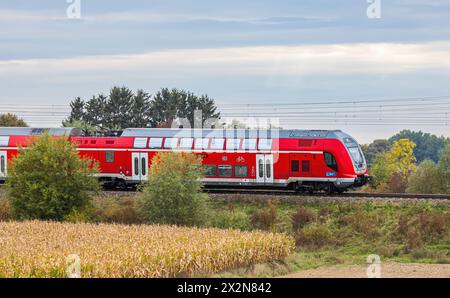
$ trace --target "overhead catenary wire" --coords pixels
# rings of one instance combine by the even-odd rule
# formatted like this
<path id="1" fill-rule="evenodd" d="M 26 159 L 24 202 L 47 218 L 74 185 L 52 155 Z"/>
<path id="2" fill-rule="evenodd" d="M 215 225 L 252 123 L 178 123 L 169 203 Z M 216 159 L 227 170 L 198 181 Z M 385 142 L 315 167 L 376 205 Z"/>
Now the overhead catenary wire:
<path id="1" fill-rule="evenodd" d="M 433 97 L 421 97 L 382 99 L 362 100 L 340 100 L 314 101 L 308 100 L 292 102 L 280 101 L 265 103 L 260 101 L 255 103 L 223 103 L 217 101 L 218 110 L 223 118 L 230 118 L 243 119 L 247 118 L 264 119 L 278 119 L 281 126 L 324 125 L 378 125 L 382 126 L 391 125 L 418 125 L 437 126 L 448 125 L 450 110 L 450 96 L 435 96 Z M 32 125 L 46 124 L 53 126 L 60 126 L 63 120 L 70 116 L 71 107 L 67 104 L 31 104 L 24 105 L 8 103 L 1 103 L 0 108 L 0 114 L 12 113 L 17 115 Z"/>

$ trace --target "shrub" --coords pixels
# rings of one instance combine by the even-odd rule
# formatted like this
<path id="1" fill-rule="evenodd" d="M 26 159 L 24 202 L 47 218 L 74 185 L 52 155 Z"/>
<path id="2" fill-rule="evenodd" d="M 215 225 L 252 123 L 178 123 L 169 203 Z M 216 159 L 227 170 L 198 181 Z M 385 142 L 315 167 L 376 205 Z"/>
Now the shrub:
<path id="1" fill-rule="evenodd" d="M 446 193 L 450 193 L 450 144 L 448 144 L 444 149 L 441 154 L 441 156 L 439 162 L 439 168 L 440 170 L 443 174 L 445 180 L 446 192 Z"/>
<path id="2" fill-rule="evenodd" d="M 391 176 L 391 174 L 389 170 L 388 155 L 387 153 L 379 153 L 375 158 L 375 159 L 370 169 L 370 172 L 373 178 L 369 183 L 371 187 L 376 188 L 377 188 L 382 184 L 386 184 L 389 180 Z"/>
<path id="3" fill-rule="evenodd" d="M 109 197 L 107 198 L 99 198 L 94 201 L 94 208 L 92 216 L 92 220 L 97 222 L 110 223 L 133 224 L 138 224 L 143 222 L 142 218 L 136 205 L 136 199 L 129 197 L 122 198 L 120 197 Z"/>
<path id="4" fill-rule="evenodd" d="M 403 241 L 405 246 L 405 251 L 409 252 L 423 249 L 425 243 L 441 239 L 444 237 L 448 236 L 449 230 L 449 223 L 450 217 L 448 213 L 435 212 L 431 211 L 423 211 L 413 216 L 404 215 L 399 218 L 395 234 L 397 238 Z"/>
<path id="5" fill-rule="evenodd" d="M 297 247 L 319 248 L 327 245 L 331 245 L 335 243 L 333 238 L 333 234 L 327 226 L 323 225 L 312 224 L 304 227 L 297 232 L 295 238 Z"/>
<path id="6" fill-rule="evenodd" d="M 8 199 L 2 196 L 0 196 L 0 221 L 5 221 L 13 219 L 12 214 L 11 207 L 10 203 Z"/>
<path id="7" fill-rule="evenodd" d="M 97 172 L 96 164 L 91 160 L 80 158 L 74 145 L 65 138 L 54 138 L 44 135 L 30 144 L 27 149 L 20 148 L 20 154 L 12 160 L 12 165 L 6 185 L 14 216 L 19 219 L 29 219 L 62 220 L 76 209 L 83 209 L 90 201 L 90 191 L 95 191 L 99 189 L 99 184 L 93 173 Z"/>
<path id="8" fill-rule="evenodd" d="M 357 233 L 361 235 L 367 239 L 371 239 L 379 235 L 378 224 L 378 218 L 376 214 L 360 209 L 359 209 L 354 212 L 348 214 L 344 214 L 340 216 L 338 221 L 342 225 L 350 227 L 353 233 Z"/>
<path id="9" fill-rule="evenodd" d="M 238 210 L 228 210 L 224 211 L 213 212 L 212 217 L 211 221 L 211 226 L 214 227 L 225 229 L 251 230 L 251 225 L 249 216 L 244 211 Z"/>
<path id="10" fill-rule="evenodd" d="M 299 230 L 297 229 L 301 228 L 307 224 L 312 222 L 316 220 L 316 215 L 312 210 L 302 206 L 300 207 L 299 207 L 296 213 L 292 215 L 292 221 L 293 229 L 295 230 Z"/>
<path id="11" fill-rule="evenodd" d="M 430 160 L 425 160 L 418 166 L 408 179 L 408 183 L 407 192 L 416 193 L 445 193 L 447 188 L 445 179 L 444 174 L 434 162 Z"/>
<path id="12" fill-rule="evenodd" d="M 267 206 L 261 209 L 259 209 L 255 210 L 251 218 L 252 225 L 256 228 L 259 229 L 265 230 L 269 230 L 273 227 L 276 222 L 277 218 L 277 204 L 271 201 L 267 201 Z"/>
<path id="13" fill-rule="evenodd" d="M 196 155 L 189 153 L 158 153 L 153 159 L 148 182 L 144 188 L 140 200 L 140 209 L 145 220 L 152 223 L 183 225 L 189 226 L 198 225 L 204 225 L 206 220 L 207 202 L 207 195 L 202 192 L 202 185 L 201 180 L 202 174 L 201 161 Z"/>
<path id="14" fill-rule="evenodd" d="M 403 175 L 399 173 L 396 173 L 391 176 L 389 181 L 387 185 L 387 189 L 389 192 L 396 193 L 405 193 L 406 191 L 407 185 L 407 181 Z"/>

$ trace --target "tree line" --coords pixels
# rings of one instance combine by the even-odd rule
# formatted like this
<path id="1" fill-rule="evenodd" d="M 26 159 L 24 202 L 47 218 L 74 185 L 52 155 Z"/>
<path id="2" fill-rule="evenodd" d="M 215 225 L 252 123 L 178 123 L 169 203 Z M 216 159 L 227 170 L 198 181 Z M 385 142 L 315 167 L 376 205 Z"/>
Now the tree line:
<path id="1" fill-rule="evenodd" d="M 436 162 L 430 158 L 426 158 L 419 162 L 415 152 L 417 144 L 410 139 L 406 138 L 397 139 L 387 150 L 377 153 L 369 167 L 369 172 L 373 179 L 369 185 L 369 189 L 381 192 L 385 192 L 402 193 L 406 192 L 411 193 L 450 193 L 450 144 L 447 144 L 443 149 L 439 151 Z M 381 142 L 376 142 L 378 146 Z M 423 154 L 422 150 L 418 152 Z"/>
<path id="2" fill-rule="evenodd" d="M 367 163 L 371 165 L 378 154 L 389 151 L 393 144 L 400 139 L 408 139 L 415 143 L 415 147 L 412 149 L 417 162 L 420 163 L 425 160 L 431 160 L 437 163 L 446 145 L 450 144 L 450 139 L 443 136 L 438 136 L 420 131 L 403 130 L 388 139 L 378 139 L 369 144 L 362 145 L 362 149 L 364 153 Z"/>
<path id="3" fill-rule="evenodd" d="M 79 127 L 86 131 L 99 130 L 120 130 L 130 127 L 142 128 L 155 127 L 171 127 L 174 120 L 181 118 L 188 119 L 190 126 L 194 128 L 194 121 L 202 121 L 202 126 L 207 118 L 219 118 L 220 114 L 217 110 L 214 100 L 207 95 L 196 95 L 191 92 L 184 90 L 163 88 L 152 95 L 140 89 L 135 92 L 126 87 L 113 87 L 110 91 L 108 95 L 101 94 L 95 95 L 89 100 L 84 100 L 78 97 L 70 103 L 71 111 L 70 115 L 67 119 L 63 121 L 63 126 Z M 202 111 L 202 120 L 194 119 L 196 109 Z"/>

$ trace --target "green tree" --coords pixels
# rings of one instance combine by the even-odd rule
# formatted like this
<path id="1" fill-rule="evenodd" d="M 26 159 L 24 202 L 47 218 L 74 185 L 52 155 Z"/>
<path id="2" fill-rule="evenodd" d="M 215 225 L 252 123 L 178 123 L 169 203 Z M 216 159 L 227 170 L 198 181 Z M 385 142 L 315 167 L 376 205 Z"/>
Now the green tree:
<path id="1" fill-rule="evenodd" d="M 5 114 L 0 115 L 0 127 L 26 127 L 28 126 L 24 120 L 20 118 L 16 115 L 9 113 Z"/>
<path id="2" fill-rule="evenodd" d="M 202 186 L 201 179 L 203 175 L 201 164 L 201 160 L 196 155 L 189 153 L 158 153 L 153 159 L 148 182 L 144 188 L 143 192 L 140 199 L 140 203 L 143 217 L 148 221 L 152 223 L 194 226 L 199 226 L 204 224 L 206 220 L 207 196 L 202 191 Z"/>
<path id="3" fill-rule="evenodd" d="M 179 117 L 188 119 L 190 123 L 191 127 L 194 127 L 196 121 L 203 126 L 206 120 L 211 118 L 218 119 L 220 115 L 217 111 L 214 100 L 205 95 L 199 97 L 189 92 L 183 91 L 184 95 L 180 104 L 178 115 Z M 195 111 L 201 111 L 202 119 L 195 119 Z"/>
<path id="4" fill-rule="evenodd" d="M 409 139 L 417 145 L 414 148 L 414 155 L 419 163 L 427 159 L 432 160 L 437 163 L 439 159 L 439 154 L 448 143 L 449 139 L 442 136 L 440 137 L 429 133 L 425 133 L 421 131 L 416 132 L 409 130 L 403 130 L 397 134 L 393 136 L 388 140 L 392 143 L 401 139 Z"/>
<path id="5" fill-rule="evenodd" d="M 186 118 L 190 122 L 190 126 L 194 128 L 194 122 L 200 121 L 200 119 L 194 119 L 196 110 L 202 111 L 202 125 L 208 118 L 217 118 L 221 115 L 216 111 L 215 101 L 206 95 L 197 96 L 190 92 L 176 89 L 171 90 L 164 88 L 159 91 L 152 97 L 147 93 L 140 89 L 135 93 L 126 87 L 113 87 L 110 91 L 109 95 L 105 96 L 101 94 L 94 96 L 86 102 L 79 97 L 70 103 L 72 110 L 70 116 L 62 123 L 70 123 L 76 120 L 101 129 L 114 130 L 120 130 L 130 127 L 171 127 L 174 120 L 178 118 Z"/>
<path id="6" fill-rule="evenodd" d="M 99 183 L 93 174 L 97 172 L 96 164 L 91 160 L 80 158 L 74 145 L 64 138 L 54 138 L 47 135 L 37 138 L 27 149 L 21 148 L 20 153 L 13 161 L 7 182 L 7 192 L 10 199 L 13 213 L 17 219 L 62 220 L 73 212 L 82 211 L 90 202 L 89 191 L 95 191 L 99 189 Z"/>
<path id="7" fill-rule="evenodd" d="M 74 120 L 69 122 L 69 121 L 66 120 L 62 123 L 64 128 L 65 127 L 77 128 L 81 130 L 82 130 L 85 135 L 90 135 L 97 131 L 97 127 L 96 127 L 85 122 L 81 120 Z"/>
<path id="8" fill-rule="evenodd" d="M 371 185 L 376 188 L 380 186 L 381 185 L 386 185 L 389 181 L 392 174 L 390 171 L 389 166 L 388 157 L 388 153 L 384 152 L 385 153 L 381 153 L 376 156 L 370 169 L 370 173 L 373 178 L 372 182 L 371 180 Z"/>
<path id="9" fill-rule="evenodd" d="M 389 164 L 390 171 L 395 174 L 399 174 L 406 180 L 411 172 L 415 169 L 415 165 L 416 159 L 414 155 L 413 149 L 415 148 L 415 143 L 408 139 L 399 139 L 393 143 L 391 150 L 387 156 L 387 160 Z"/>
<path id="10" fill-rule="evenodd" d="M 444 184 L 446 187 L 446 193 L 450 193 L 450 144 L 444 148 L 444 149 L 441 154 L 439 165 L 440 171 L 441 171 L 445 181 L 444 180 Z"/>
<path id="11" fill-rule="evenodd" d="M 144 128 L 150 126 L 151 122 L 150 114 L 151 110 L 151 96 L 147 93 L 142 90 L 138 90 L 133 98 L 132 111 L 131 110 L 132 118 L 130 123 L 130 127 Z"/>
<path id="12" fill-rule="evenodd" d="M 179 108 L 182 103 L 183 105 L 185 93 L 184 95 L 183 92 L 176 89 L 169 90 L 168 88 L 163 88 L 157 92 L 153 98 L 151 105 L 151 119 L 153 127 L 171 127 L 172 123 L 179 115 Z"/>
<path id="13" fill-rule="evenodd" d="M 426 160 L 421 163 L 418 166 L 408 179 L 408 183 L 407 192 L 416 193 L 446 193 L 446 188 L 445 179 L 437 164 L 430 160 Z"/>
<path id="14" fill-rule="evenodd" d="M 82 121 L 84 120 L 85 111 L 84 113 L 85 104 L 83 100 L 79 97 L 75 98 L 70 104 L 71 110 L 71 114 L 65 122 Z"/>
<path id="15" fill-rule="evenodd" d="M 389 151 L 390 147 L 390 143 L 388 140 L 382 139 L 378 139 L 369 144 L 365 144 L 361 146 L 362 149 L 368 165 L 369 167 L 374 162 L 377 155 L 381 153 L 385 153 Z"/>
<path id="16" fill-rule="evenodd" d="M 108 103 L 106 107 L 106 112 L 108 119 L 109 128 L 117 128 L 121 129 L 126 128 L 131 126 L 130 123 L 133 117 L 132 113 L 133 105 L 133 98 L 134 96 L 132 91 L 126 87 L 113 87 L 110 91 Z"/>
<path id="17" fill-rule="evenodd" d="M 174 120 L 178 118 L 184 118 L 189 120 L 191 128 L 195 126 L 195 121 L 201 122 L 204 126 L 205 121 L 210 118 L 216 118 L 220 117 L 220 113 L 217 112 L 217 108 L 213 99 L 205 95 L 199 97 L 190 92 L 183 90 L 163 88 L 156 93 L 152 101 L 151 113 L 152 125 L 154 127 L 171 127 Z M 196 109 L 202 112 L 202 119 L 194 119 Z"/>
<path id="18" fill-rule="evenodd" d="M 98 129 L 110 129 L 111 122 L 109 122 L 110 116 L 107 109 L 108 105 L 108 98 L 102 94 L 97 95 L 99 96 L 93 96 L 90 100 L 86 102 L 85 107 L 85 113 L 82 119 L 85 123 L 95 127 Z"/>

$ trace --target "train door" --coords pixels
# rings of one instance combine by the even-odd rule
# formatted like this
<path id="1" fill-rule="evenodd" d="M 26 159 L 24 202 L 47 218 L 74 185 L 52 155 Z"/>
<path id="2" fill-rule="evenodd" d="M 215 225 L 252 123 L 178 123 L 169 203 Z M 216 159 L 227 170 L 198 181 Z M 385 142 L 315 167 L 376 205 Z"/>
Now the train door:
<path id="1" fill-rule="evenodd" d="M 0 151 L 0 178 L 5 178 L 7 175 L 7 152 L 5 151 Z"/>
<path id="2" fill-rule="evenodd" d="M 274 180 L 273 175 L 274 177 L 273 168 L 274 168 L 273 163 L 273 155 L 269 154 L 257 154 L 256 157 L 257 179 L 256 178 L 257 183 L 264 184 L 272 184 Z"/>
<path id="3" fill-rule="evenodd" d="M 136 153 L 132 153 L 132 173 L 133 171 L 132 180 L 135 181 L 146 181 L 148 178 L 148 153 L 138 152 L 134 152 Z"/>

